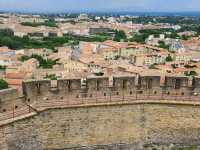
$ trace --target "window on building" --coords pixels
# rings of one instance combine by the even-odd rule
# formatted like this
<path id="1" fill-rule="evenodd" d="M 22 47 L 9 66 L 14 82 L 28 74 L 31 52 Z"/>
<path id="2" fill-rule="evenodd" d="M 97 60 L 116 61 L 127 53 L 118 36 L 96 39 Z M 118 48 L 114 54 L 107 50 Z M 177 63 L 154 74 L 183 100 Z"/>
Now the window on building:
<path id="1" fill-rule="evenodd" d="M 181 87 L 181 79 L 176 79 L 175 82 L 175 89 L 180 89 Z"/>
<path id="2" fill-rule="evenodd" d="M 147 87 L 148 89 L 152 89 L 152 79 L 148 79 L 147 82 Z"/>
<path id="3" fill-rule="evenodd" d="M 97 90 L 101 89 L 100 88 L 100 81 L 98 79 L 96 83 Z"/>
<path id="4" fill-rule="evenodd" d="M 127 80 L 123 80 L 123 89 L 127 88 Z"/>

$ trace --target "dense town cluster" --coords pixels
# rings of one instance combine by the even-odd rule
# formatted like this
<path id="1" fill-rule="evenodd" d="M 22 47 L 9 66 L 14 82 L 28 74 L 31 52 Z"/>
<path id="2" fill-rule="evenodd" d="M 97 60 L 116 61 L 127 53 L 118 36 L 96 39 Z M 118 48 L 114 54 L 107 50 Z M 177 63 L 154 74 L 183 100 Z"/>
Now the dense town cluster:
<path id="1" fill-rule="evenodd" d="M 73 15 L 73 14 L 53 16 L 38 15 L 6 14 L 0 14 L 0 89 L 11 87 L 21 90 L 22 81 L 28 79 L 49 79 L 54 80 L 62 78 L 97 76 L 129 75 L 133 74 L 154 75 L 163 75 L 189 76 L 193 77 L 200 75 L 200 37 L 199 39 L 200 28 L 195 26 L 198 21 L 193 18 L 156 17 L 121 16 L 108 16 L 104 15 L 98 16 L 85 14 Z"/>

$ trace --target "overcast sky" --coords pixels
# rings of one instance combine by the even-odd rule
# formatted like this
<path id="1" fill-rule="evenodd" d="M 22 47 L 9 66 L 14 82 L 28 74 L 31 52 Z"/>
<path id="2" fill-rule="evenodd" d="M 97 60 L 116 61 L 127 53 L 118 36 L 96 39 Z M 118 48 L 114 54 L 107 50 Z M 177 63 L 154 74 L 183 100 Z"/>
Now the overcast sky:
<path id="1" fill-rule="evenodd" d="M 130 11 L 134 12 L 139 11 L 149 11 L 153 12 L 160 11 L 168 11 L 166 12 L 173 11 L 200 11 L 200 0 L 0 0 L 0 10 L 11 11 L 27 11 L 32 12 L 30 11 L 49 12 L 57 12 L 78 11 L 83 11 L 81 12 L 88 11 Z"/>

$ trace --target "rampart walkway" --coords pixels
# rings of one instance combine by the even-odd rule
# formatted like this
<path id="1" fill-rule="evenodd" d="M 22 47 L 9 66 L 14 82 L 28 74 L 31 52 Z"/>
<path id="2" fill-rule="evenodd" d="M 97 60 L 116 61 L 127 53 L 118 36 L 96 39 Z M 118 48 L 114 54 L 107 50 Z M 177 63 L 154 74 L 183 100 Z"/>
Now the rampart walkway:
<path id="1" fill-rule="evenodd" d="M 37 114 L 38 112 L 53 108 L 61 108 L 82 107 L 96 106 L 107 105 L 113 105 L 134 104 L 143 104 L 147 103 L 164 104 L 172 104 L 193 105 L 200 105 L 200 98 L 199 96 L 189 95 L 191 96 L 177 95 L 176 93 L 173 95 L 168 95 L 142 94 L 132 94 L 128 96 L 121 94 L 123 95 L 114 95 L 116 96 L 109 95 L 98 97 L 99 96 L 88 97 L 86 96 L 82 97 L 65 99 L 61 99 L 57 100 L 53 99 L 44 100 L 28 105 L 18 109 L 13 108 L 13 110 L 8 112 L 0 113 L 0 126 L 9 123 L 13 122 L 17 120 L 32 116 Z"/>

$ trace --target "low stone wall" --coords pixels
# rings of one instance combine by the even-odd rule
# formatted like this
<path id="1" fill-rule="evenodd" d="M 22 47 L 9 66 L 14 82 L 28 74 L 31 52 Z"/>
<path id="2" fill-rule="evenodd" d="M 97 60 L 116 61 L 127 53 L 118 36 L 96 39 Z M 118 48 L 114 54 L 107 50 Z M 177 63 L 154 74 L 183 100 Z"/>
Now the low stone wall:
<path id="1" fill-rule="evenodd" d="M 109 149 L 113 150 L 120 149 L 133 149 L 137 150 L 142 149 L 146 149 L 144 145 L 169 145 L 173 144 L 188 145 L 200 145 L 200 106 L 190 105 L 166 104 L 149 104 L 136 104 L 97 106 L 70 108 L 51 109 L 40 112 L 37 115 L 8 124 L 0 127 L 0 150 L 25 150 L 76 149 Z"/>

